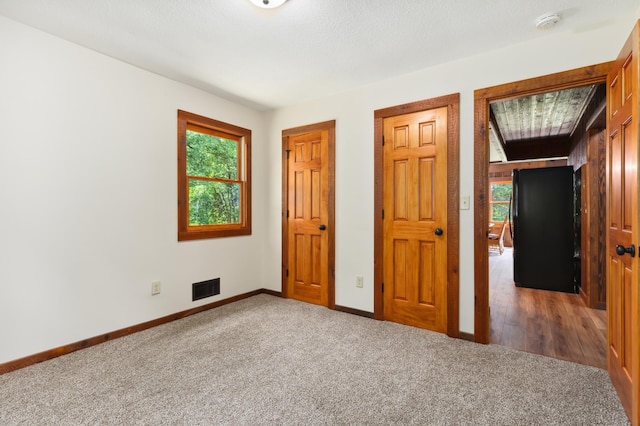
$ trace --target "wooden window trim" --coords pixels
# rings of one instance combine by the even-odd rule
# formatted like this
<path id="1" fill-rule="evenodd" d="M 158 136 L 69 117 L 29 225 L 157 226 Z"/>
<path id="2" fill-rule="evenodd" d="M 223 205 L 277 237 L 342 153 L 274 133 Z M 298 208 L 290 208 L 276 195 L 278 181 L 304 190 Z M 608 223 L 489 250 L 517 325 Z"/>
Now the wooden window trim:
<path id="1" fill-rule="evenodd" d="M 245 235 L 250 235 L 252 231 L 251 226 L 251 130 L 240 127 L 195 114 L 184 111 L 178 110 L 177 140 L 178 144 L 178 241 L 215 238 Z M 188 221 L 189 217 L 188 206 L 188 177 L 186 173 L 186 129 L 201 129 L 216 136 L 220 136 L 238 141 L 241 155 L 238 156 L 238 179 L 210 179 L 214 181 L 222 181 L 240 184 L 241 201 L 240 224 L 225 224 L 194 226 L 189 226 Z"/>

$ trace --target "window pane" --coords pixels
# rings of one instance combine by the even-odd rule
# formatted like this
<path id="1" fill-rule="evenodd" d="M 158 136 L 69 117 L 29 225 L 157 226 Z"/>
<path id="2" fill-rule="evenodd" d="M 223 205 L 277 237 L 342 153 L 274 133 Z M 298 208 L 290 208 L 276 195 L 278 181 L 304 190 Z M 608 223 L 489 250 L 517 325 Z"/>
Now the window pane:
<path id="1" fill-rule="evenodd" d="M 215 182 L 193 179 L 189 179 L 189 226 L 200 225 L 231 224 L 240 223 L 240 184 L 235 183 Z"/>
<path id="2" fill-rule="evenodd" d="M 500 184 L 491 184 L 492 201 L 509 201 L 510 197 L 511 197 L 512 187 L 511 183 L 504 183 Z"/>
<path id="3" fill-rule="evenodd" d="M 197 132 L 187 129 L 186 134 L 187 155 L 186 153 L 186 167 L 187 175 L 237 180 L 238 178 L 238 143 L 234 140 L 227 139 Z"/>
<path id="4" fill-rule="evenodd" d="M 509 204 L 492 204 L 492 216 L 491 220 L 495 222 L 502 222 L 504 219 L 508 214 L 509 208 Z"/>

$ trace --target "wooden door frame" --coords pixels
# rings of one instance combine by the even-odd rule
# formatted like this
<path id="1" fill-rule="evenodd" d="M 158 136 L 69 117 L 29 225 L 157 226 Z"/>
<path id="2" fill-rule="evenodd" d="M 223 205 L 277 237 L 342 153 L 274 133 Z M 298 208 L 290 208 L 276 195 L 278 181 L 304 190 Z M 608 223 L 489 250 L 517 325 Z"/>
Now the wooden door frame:
<path id="1" fill-rule="evenodd" d="M 287 153 L 289 137 L 317 131 L 328 131 L 328 137 L 328 207 L 327 231 L 328 235 L 328 298 L 327 307 L 335 310 L 335 131 L 336 119 L 323 122 L 282 130 L 282 208 L 281 212 L 282 224 L 282 259 L 281 280 L 282 296 L 288 298 L 287 280 L 288 258 L 288 226 L 286 213 L 288 204 L 288 157 Z"/>
<path id="2" fill-rule="evenodd" d="M 487 238 L 489 187 L 489 103 L 495 101 L 542 93 L 593 84 L 606 84 L 607 74 L 611 69 L 614 62 L 608 62 L 534 78 L 481 89 L 474 91 L 474 274 L 475 278 L 474 283 L 475 304 L 474 315 L 474 341 L 480 343 L 489 343 L 490 336 L 489 295 L 489 276 Z"/>
<path id="3" fill-rule="evenodd" d="M 383 147 L 382 143 L 384 118 L 443 107 L 447 107 L 447 135 L 448 139 L 447 152 L 447 181 L 448 186 L 447 215 L 448 220 L 447 229 L 447 278 L 448 282 L 447 295 L 447 336 L 458 337 L 459 331 L 459 179 L 459 93 L 439 97 L 381 109 L 374 112 L 374 319 L 384 320 L 383 294 L 382 290 L 383 276 L 383 221 L 382 217 L 383 203 Z"/>

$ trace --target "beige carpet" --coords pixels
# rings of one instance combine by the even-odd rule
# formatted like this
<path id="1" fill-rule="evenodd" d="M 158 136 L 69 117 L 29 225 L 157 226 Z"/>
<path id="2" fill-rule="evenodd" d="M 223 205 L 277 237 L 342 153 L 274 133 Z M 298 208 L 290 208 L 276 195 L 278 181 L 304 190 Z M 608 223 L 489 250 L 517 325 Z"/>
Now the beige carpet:
<path id="1" fill-rule="evenodd" d="M 359 317 L 299 302 L 261 295 L 0 376 L 0 425 L 81 425 L 92 424 L 119 425 L 282 425 L 374 425 L 378 424 L 451 425 L 623 425 L 629 423 L 604 370 L 494 346 L 479 345 L 418 329 Z"/>

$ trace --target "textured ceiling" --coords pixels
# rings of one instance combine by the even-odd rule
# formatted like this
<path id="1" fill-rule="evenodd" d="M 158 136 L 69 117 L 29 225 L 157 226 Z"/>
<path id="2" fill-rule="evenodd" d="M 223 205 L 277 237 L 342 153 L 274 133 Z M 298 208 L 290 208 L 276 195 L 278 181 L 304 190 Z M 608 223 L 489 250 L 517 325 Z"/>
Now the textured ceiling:
<path id="1" fill-rule="evenodd" d="M 547 35 L 533 26 L 537 17 L 549 11 L 560 13 L 563 19 L 552 31 L 583 31 L 607 24 L 615 16 L 637 13 L 638 0 L 296 0 L 289 0 L 280 8 L 268 10 L 259 9 L 246 0 L 0 0 L 0 14 L 140 67 L 258 109 L 264 110 L 294 104 L 475 54 Z"/>
<path id="2" fill-rule="evenodd" d="M 533 139 L 546 138 L 564 136 L 570 136 L 574 131 L 596 89 L 595 85 L 573 88 L 500 101 L 491 102 L 491 110 L 502 138 L 506 144 Z"/>
<path id="3" fill-rule="evenodd" d="M 597 85 L 589 85 L 582 87 L 573 88 L 492 102 L 490 106 L 491 110 L 491 118 L 489 139 L 491 144 L 490 161 L 507 161 L 511 159 L 507 151 L 513 153 L 510 148 L 521 142 L 552 140 L 554 145 L 564 146 L 566 141 L 574 133 L 597 89 Z M 547 145 L 546 148 L 555 155 L 560 151 Z M 540 148 L 535 153 L 545 156 L 546 149 Z"/>

